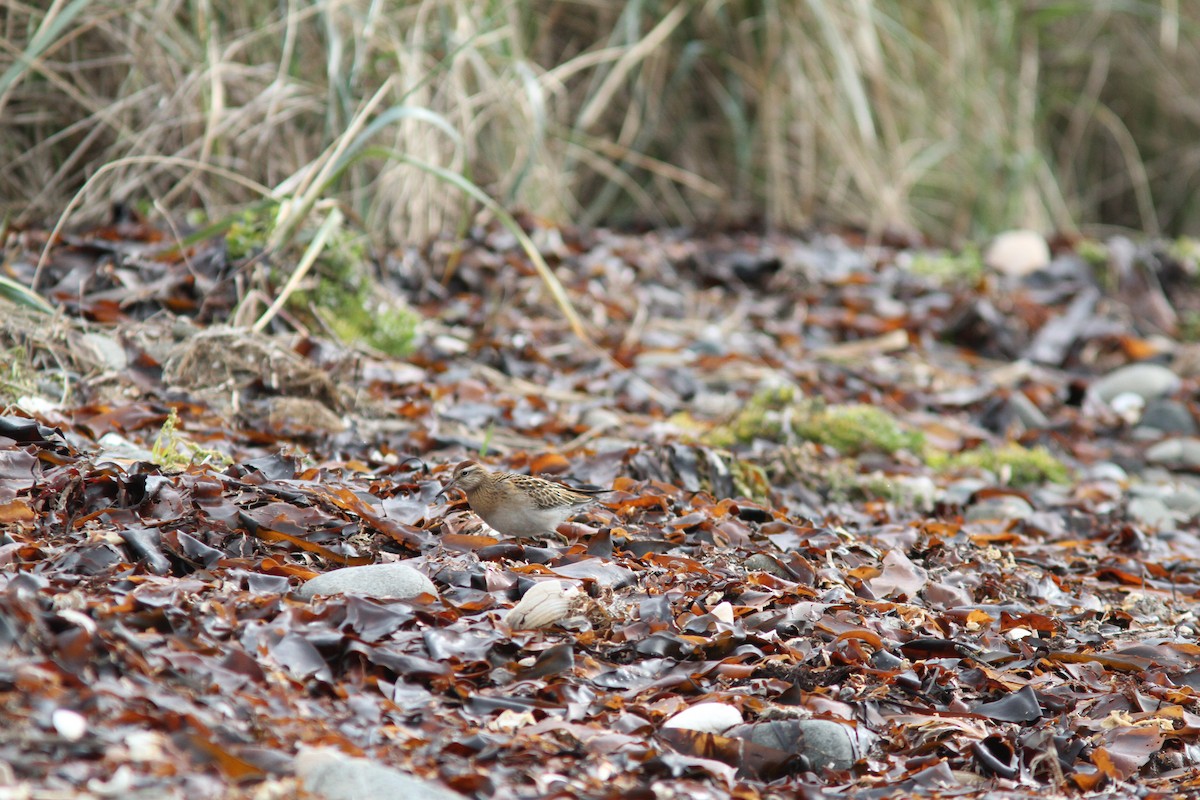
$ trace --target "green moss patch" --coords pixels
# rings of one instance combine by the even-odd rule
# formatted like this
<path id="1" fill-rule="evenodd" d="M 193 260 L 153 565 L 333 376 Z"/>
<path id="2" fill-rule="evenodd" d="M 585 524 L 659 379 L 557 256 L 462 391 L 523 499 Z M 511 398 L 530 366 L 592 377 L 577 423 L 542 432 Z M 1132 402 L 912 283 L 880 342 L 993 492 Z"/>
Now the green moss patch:
<path id="1" fill-rule="evenodd" d="M 834 448 L 843 454 L 852 456 L 867 452 L 880 452 L 890 454 L 903 450 L 920 454 L 924 445 L 924 436 L 918 431 L 909 430 L 888 412 L 873 406 L 862 404 L 849 404 L 829 407 L 795 420 L 793 426 L 797 433 L 807 439 Z"/>
<path id="2" fill-rule="evenodd" d="M 923 434 L 908 428 L 886 411 L 866 404 L 853 404 L 826 406 L 820 402 L 797 397 L 796 391 L 788 386 L 759 392 L 749 400 L 744 409 L 728 422 L 713 429 L 706 438 L 709 443 L 725 446 L 761 439 L 782 442 L 794 437 L 831 447 L 843 455 L 852 456 L 867 452 L 879 452 L 890 454 L 903 450 L 920 453 L 924 445 Z"/>
<path id="3" fill-rule="evenodd" d="M 981 447 L 971 451 L 956 454 L 932 453 L 928 455 L 927 462 L 932 468 L 945 473 L 976 469 L 986 470 L 995 474 L 1002 480 L 1013 485 L 1022 485 L 1046 482 L 1066 483 L 1070 475 L 1066 466 L 1044 447 L 1026 448 L 1014 442 L 1009 442 L 998 448 Z"/>

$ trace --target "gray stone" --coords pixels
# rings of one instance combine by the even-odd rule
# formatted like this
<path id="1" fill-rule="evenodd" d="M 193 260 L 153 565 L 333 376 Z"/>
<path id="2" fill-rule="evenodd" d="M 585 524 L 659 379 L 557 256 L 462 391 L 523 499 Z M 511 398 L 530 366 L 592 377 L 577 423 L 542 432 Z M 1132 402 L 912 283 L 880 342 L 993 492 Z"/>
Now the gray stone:
<path id="1" fill-rule="evenodd" d="M 1181 380 L 1172 370 L 1159 364 L 1151 363 L 1135 363 L 1117 369 L 1092 383 L 1089 389 L 1089 393 L 1106 404 L 1123 393 L 1134 393 L 1147 401 L 1171 394 L 1179 388 Z"/>
<path id="2" fill-rule="evenodd" d="M 703 416 L 716 417 L 731 416 L 741 409 L 743 401 L 736 396 L 726 391 L 714 391 L 702 388 L 692 399 L 690 405 L 695 409 L 695 413 Z"/>
<path id="3" fill-rule="evenodd" d="M 1030 503 L 1015 495 L 1004 495 L 984 499 L 968 508 L 964 516 L 966 521 L 1001 520 L 1019 520 L 1027 518 L 1034 510 Z"/>
<path id="4" fill-rule="evenodd" d="M 463 800 L 464 796 L 439 784 L 417 778 L 371 760 L 347 756 L 334 748 L 314 748 L 302 747 L 294 762 L 296 775 L 304 791 L 323 800 L 425 800 Z"/>
<path id="5" fill-rule="evenodd" d="M 1145 452 L 1145 458 L 1150 463 L 1172 468 L 1193 468 L 1200 467 L 1200 439 L 1193 437 L 1182 437 L 1166 439 L 1148 448 Z"/>
<path id="6" fill-rule="evenodd" d="M 406 564 L 392 563 L 343 568 L 330 571 L 311 579 L 298 589 L 297 594 L 304 599 L 310 599 L 315 596 L 348 593 L 354 593 L 376 598 L 409 599 L 425 593 L 437 596 L 437 589 L 428 577 Z"/>
<path id="7" fill-rule="evenodd" d="M 1122 467 L 1110 461 L 1100 461 L 1088 466 L 1085 472 L 1086 478 L 1092 480 L 1104 480 L 1111 481 L 1121 484 L 1128 482 L 1128 474 Z"/>
<path id="8" fill-rule="evenodd" d="M 1060 484 L 1049 483 L 1027 489 L 1029 500 L 1036 509 L 1058 508 L 1067 505 L 1072 502 L 1073 492 L 1073 487 Z"/>
<path id="9" fill-rule="evenodd" d="M 1178 512 L 1186 518 L 1190 518 L 1200 514 L 1200 490 L 1190 486 L 1180 486 L 1163 498 L 1165 505 L 1173 511 Z"/>
<path id="10" fill-rule="evenodd" d="M 778 563 L 775 559 L 764 553 L 756 553 L 745 560 L 744 565 L 747 572 L 765 572 L 785 580 L 791 581 L 795 579 L 783 568 Z"/>
<path id="11" fill-rule="evenodd" d="M 1157 499 L 1164 502 L 1174 491 L 1170 482 L 1170 474 L 1168 473 L 1166 480 L 1155 482 L 1142 482 L 1134 484 L 1129 487 L 1128 492 L 1131 497 L 1144 497 Z"/>
<path id="12" fill-rule="evenodd" d="M 956 481 L 946 487 L 942 500 L 949 505 L 966 505 L 975 492 L 989 485 L 988 481 L 972 478 L 965 478 Z"/>
<path id="13" fill-rule="evenodd" d="M 1159 398 L 1148 402 L 1143 411 L 1138 429 L 1149 429 L 1153 432 L 1164 434 L 1178 434 L 1186 436 L 1191 436 L 1197 434 L 1197 425 L 1189 410 L 1183 403 L 1167 398 Z"/>
<path id="14" fill-rule="evenodd" d="M 1171 485 L 1178 476 L 1166 467 L 1147 463 L 1137 474 L 1140 483 L 1133 484 L 1130 488 L 1131 493 L 1139 487 L 1149 486 L 1158 488 Z"/>
<path id="15" fill-rule="evenodd" d="M 804 756 L 812 770 L 819 772 L 825 769 L 847 770 L 858 760 L 866 756 L 875 739 L 874 734 L 864 728 L 829 720 L 800 719 L 771 721 L 736 726 L 725 732 L 725 736 L 746 739 L 767 747 Z"/>
<path id="16" fill-rule="evenodd" d="M 1162 500 L 1154 497 L 1136 497 L 1129 501 L 1127 508 L 1128 515 L 1138 522 L 1151 528 L 1172 527 L 1177 520 L 1177 514 L 1171 511 Z"/>
<path id="17" fill-rule="evenodd" d="M 648 350 L 638 354 L 635 358 L 635 369 L 647 369 L 674 366 L 690 363 L 695 360 L 696 354 L 682 351 L 675 348 L 665 349 Z"/>
<path id="18" fill-rule="evenodd" d="M 1014 391 L 1009 398 L 1009 406 L 1017 418 L 1027 429 L 1044 429 L 1050 427 L 1050 421 L 1042 411 L 1021 391 Z"/>

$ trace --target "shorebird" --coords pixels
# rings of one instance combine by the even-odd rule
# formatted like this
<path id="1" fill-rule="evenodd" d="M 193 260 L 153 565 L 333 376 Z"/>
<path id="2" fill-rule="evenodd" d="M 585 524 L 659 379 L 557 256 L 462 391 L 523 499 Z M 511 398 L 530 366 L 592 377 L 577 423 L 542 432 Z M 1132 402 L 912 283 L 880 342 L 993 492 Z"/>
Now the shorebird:
<path id="1" fill-rule="evenodd" d="M 434 499 L 456 487 L 464 493 L 470 506 L 491 528 L 504 535 L 521 538 L 551 537 L 566 544 L 567 539 L 556 531 L 557 526 L 573 513 L 595 500 L 595 496 L 609 490 L 572 488 L 543 478 L 503 471 L 491 471 L 476 462 L 468 460 L 457 464 L 450 480 Z"/>

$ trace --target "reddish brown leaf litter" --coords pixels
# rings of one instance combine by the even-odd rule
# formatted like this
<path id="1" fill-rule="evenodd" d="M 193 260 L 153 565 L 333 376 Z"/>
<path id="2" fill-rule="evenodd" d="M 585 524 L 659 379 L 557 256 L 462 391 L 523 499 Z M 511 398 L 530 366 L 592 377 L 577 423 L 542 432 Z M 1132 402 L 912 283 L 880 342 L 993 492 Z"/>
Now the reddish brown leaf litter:
<path id="1" fill-rule="evenodd" d="M 10 312 L 0 334 L 35 372 L 12 382 L 0 422 L 0 709 L 0 785 L 23 796 L 236 797 L 320 796 L 635 797 L 1185 796 L 1200 791 L 1200 648 L 1196 643 L 1200 558 L 1195 355 L 1168 311 L 1193 307 L 1193 267 L 1160 248 L 1113 245 L 1110 270 L 1140 278 L 1123 284 L 1069 252 L 1032 277 L 940 282 L 905 267 L 915 254 L 847 246 L 840 239 L 564 232 L 552 261 L 604 353 L 577 343 L 507 235 L 481 231 L 449 270 L 439 247 L 383 260 L 384 279 L 425 317 L 409 363 L 349 352 L 315 333 L 259 335 L 212 325 L 238 303 L 238 269 L 217 242 L 153 254 L 169 237 L 149 229 L 69 238 L 52 250 L 40 284 L 67 315 L 55 329 Z M 461 502 L 433 502 L 454 464 L 469 457 L 503 469 L 614 490 L 560 528 L 570 544 L 548 547 L 495 535 Z M 986 455 L 1042 447 L 1063 473 Z M 341 569 L 336 595 L 297 591 L 307 581 Z M 9 272 L 29 282 L 39 253 L 16 250 Z"/>

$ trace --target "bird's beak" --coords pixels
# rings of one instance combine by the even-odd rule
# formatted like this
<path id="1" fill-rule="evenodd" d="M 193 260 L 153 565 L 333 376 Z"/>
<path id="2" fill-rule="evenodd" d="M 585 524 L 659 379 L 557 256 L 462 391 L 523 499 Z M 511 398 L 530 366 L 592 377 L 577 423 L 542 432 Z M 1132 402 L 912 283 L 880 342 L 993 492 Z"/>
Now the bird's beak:
<path id="1" fill-rule="evenodd" d="M 452 480 L 444 486 L 433 498 L 435 501 L 445 496 L 447 491 L 454 488 L 455 482 Z"/>

